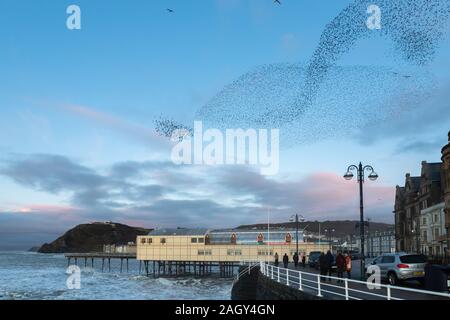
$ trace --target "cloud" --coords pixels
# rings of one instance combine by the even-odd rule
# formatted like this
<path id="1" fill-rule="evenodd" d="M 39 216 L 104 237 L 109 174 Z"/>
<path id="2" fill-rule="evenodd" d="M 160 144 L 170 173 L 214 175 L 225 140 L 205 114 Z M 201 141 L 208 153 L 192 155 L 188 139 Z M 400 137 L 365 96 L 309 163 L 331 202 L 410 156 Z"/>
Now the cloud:
<path id="1" fill-rule="evenodd" d="M 399 143 L 394 153 L 396 154 L 409 153 L 434 153 L 438 154 L 442 147 L 445 143 L 445 139 L 433 139 L 431 140 L 416 140 L 410 141 L 404 140 Z"/>
<path id="2" fill-rule="evenodd" d="M 295 212 L 302 212 L 310 219 L 357 219 L 359 207 L 358 190 L 356 183 L 346 181 L 341 177 L 333 173 L 323 172 L 316 172 L 300 179 L 279 181 L 248 171 L 234 171 L 230 170 L 223 176 L 222 183 L 228 192 L 235 195 L 244 194 L 253 195 L 254 201 L 263 207 L 270 207 L 280 219 L 285 219 Z M 394 202 L 395 190 L 392 186 L 387 186 L 374 183 L 365 185 L 366 191 L 366 208 L 368 216 L 372 216 L 376 219 L 381 216 L 384 221 L 392 222 L 392 207 Z"/>
<path id="3" fill-rule="evenodd" d="M 267 222 L 267 212 L 270 207 L 272 221 L 286 221 L 294 213 L 302 213 L 308 220 L 325 219 L 357 219 L 359 215 L 358 188 L 355 182 L 349 182 L 333 173 L 319 172 L 297 179 L 276 179 L 263 176 L 249 167 L 243 166 L 210 167 L 198 166 L 179 167 L 167 162 L 128 162 L 116 163 L 102 173 L 64 157 L 55 155 L 36 154 L 32 155 L 14 155 L 0 165 L 0 175 L 6 176 L 22 186 L 44 192 L 69 195 L 69 202 L 65 205 L 24 205 L 8 212 L 0 212 L 4 225 L 26 232 L 24 227 L 44 233 L 42 226 L 51 226 L 51 231 L 58 230 L 80 223 L 109 220 L 120 222 L 138 221 L 147 227 L 231 227 L 242 224 Z M 371 183 L 366 183 L 366 216 L 375 220 L 392 222 L 392 209 L 395 191 L 394 187 Z"/>
<path id="4" fill-rule="evenodd" d="M 64 111 L 71 114 L 94 123 L 108 128 L 128 137 L 152 147 L 167 148 L 169 145 L 167 140 L 162 138 L 151 128 L 130 122 L 120 117 L 115 116 L 111 114 L 99 111 L 92 107 L 77 104 L 56 102 L 46 100 L 42 101 L 34 99 L 33 100 L 27 99 L 34 104 L 46 107 L 50 107 L 55 109 Z"/>
<path id="5" fill-rule="evenodd" d="M 396 138 L 404 138 L 403 147 L 399 148 L 398 152 L 413 151 L 420 151 L 420 147 L 433 148 L 438 143 L 434 137 L 427 141 L 423 141 L 423 136 L 437 131 L 437 129 L 448 130 L 448 124 L 450 121 L 449 103 L 450 99 L 450 81 L 443 85 L 435 88 L 428 94 L 411 98 L 398 96 L 392 98 L 390 103 L 396 105 L 395 109 L 403 110 L 382 122 L 378 122 L 372 125 L 369 125 L 356 132 L 355 136 L 357 140 L 364 144 L 370 143 L 374 143 L 381 140 Z M 445 132 L 443 137 L 445 139 Z"/>
<path id="6" fill-rule="evenodd" d="M 117 208 L 126 207 L 128 202 L 132 201 L 138 203 L 161 196 L 164 192 L 172 188 L 159 185 L 133 182 L 129 181 L 136 176 L 143 170 L 156 166 L 162 166 L 160 162 L 150 163 L 120 163 L 115 165 L 109 174 L 101 174 L 91 168 L 75 163 L 71 160 L 62 156 L 41 154 L 32 155 L 15 155 L 12 159 L 6 160 L 0 168 L 0 174 L 8 177 L 18 184 L 28 188 L 53 194 L 67 193 L 71 195 L 71 203 L 78 207 L 91 209 L 96 208 Z"/>

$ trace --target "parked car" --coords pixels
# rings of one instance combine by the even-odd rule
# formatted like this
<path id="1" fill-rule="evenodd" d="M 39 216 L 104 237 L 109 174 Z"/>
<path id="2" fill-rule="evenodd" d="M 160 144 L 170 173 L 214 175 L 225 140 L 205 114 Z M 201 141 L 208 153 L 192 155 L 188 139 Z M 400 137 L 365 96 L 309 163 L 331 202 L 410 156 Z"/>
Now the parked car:
<path id="1" fill-rule="evenodd" d="M 361 254 L 359 253 L 351 253 L 350 256 L 352 260 L 360 260 L 361 258 Z"/>
<path id="2" fill-rule="evenodd" d="M 312 252 L 310 254 L 309 262 L 309 266 L 314 269 L 319 270 L 320 266 L 319 265 L 319 258 L 321 254 L 321 252 Z M 336 259 L 336 255 L 333 254 L 332 271 L 332 272 L 336 272 L 337 270 Z M 312 254 L 314 253 L 314 255 Z"/>
<path id="3" fill-rule="evenodd" d="M 382 280 L 387 280 L 392 285 L 396 285 L 406 280 L 417 280 L 423 284 L 425 275 L 425 266 L 427 263 L 427 257 L 420 254 L 408 254 L 403 252 L 401 253 L 391 253 L 378 256 L 371 264 L 380 267 L 381 277 Z M 366 269 L 366 274 L 369 275 Z"/>
<path id="4" fill-rule="evenodd" d="M 312 268 L 314 268 L 318 267 L 319 258 L 321 254 L 321 252 L 319 251 L 313 251 L 311 252 L 310 253 L 308 259 L 309 266 Z"/>

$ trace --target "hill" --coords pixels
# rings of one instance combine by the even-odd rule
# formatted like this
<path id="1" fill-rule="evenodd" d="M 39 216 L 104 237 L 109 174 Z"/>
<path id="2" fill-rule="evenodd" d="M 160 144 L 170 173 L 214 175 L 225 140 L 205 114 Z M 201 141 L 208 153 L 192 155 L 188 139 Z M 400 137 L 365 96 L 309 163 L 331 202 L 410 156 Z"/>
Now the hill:
<path id="1" fill-rule="evenodd" d="M 306 231 L 311 233 L 319 233 L 319 226 L 320 224 L 321 233 L 324 234 L 325 232 L 324 230 L 328 228 L 335 229 L 335 232 L 331 235 L 334 237 L 344 237 L 350 235 L 359 235 L 359 228 L 355 227 L 359 224 L 359 221 L 351 221 L 348 220 L 344 221 L 325 221 L 299 222 L 299 229 L 301 230 L 307 227 Z M 394 225 L 383 223 L 373 222 L 369 222 L 369 229 L 371 233 L 376 231 L 381 232 L 390 231 L 394 229 Z M 296 225 L 295 222 L 287 222 L 285 223 L 271 223 L 269 228 L 290 228 L 295 229 Z M 264 230 L 268 228 L 267 224 L 256 224 L 252 225 L 243 225 L 238 227 L 237 229 L 251 229 Z"/>
<path id="2" fill-rule="evenodd" d="M 81 224 L 70 230 L 54 241 L 49 244 L 42 245 L 38 251 L 40 253 L 73 253 L 102 252 L 104 244 L 126 244 L 129 242 L 135 242 L 138 235 L 145 235 L 152 230 L 136 227 L 132 227 L 118 223 L 106 222 L 107 223 L 97 222 L 96 223 L 86 224 Z"/>

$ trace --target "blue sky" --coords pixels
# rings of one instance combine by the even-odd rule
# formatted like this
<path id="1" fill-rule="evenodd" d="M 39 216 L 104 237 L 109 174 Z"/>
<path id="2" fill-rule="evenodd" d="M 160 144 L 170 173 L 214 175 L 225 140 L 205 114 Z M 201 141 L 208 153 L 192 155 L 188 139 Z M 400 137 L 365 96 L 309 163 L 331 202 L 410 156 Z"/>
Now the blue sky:
<path id="1" fill-rule="evenodd" d="M 403 183 L 405 173 L 419 174 L 421 160 L 440 161 L 440 149 L 446 142 L 449 128 L 448 104 L 450 38 L 445 34 L 431 63 L 419 68 L 397 57 L 391 40 L 378 34 L 359 41 L 336 62 L 340 66 L 372 66 L 392 68 L 398 71 L 431 75 L 435 84 L 426 90 L 433 99 L 424 99 L 410 110 L 375 125 L 342 135 L 338 129 L 331 137 L 281 150 L 281 171 L 276 177 L 264 177 L 246 167 L 209 168 L 201 167 L 174 167 L 169 161 L 170 149 L 154 136 L 154 120 L 162 115 L 181 121 L 193 122 L 196 111 L 230 83 L 256 67 L 266 64 L 308 62 L 317 46 L 325 26 L 352 1 L 284 1 L 280 7 L 270 0 L 140 1 L 104 1 L 96 0 L 50 1 L 0 0 L 0 128 L 0 240 L 6 249 L 48 241 L 66 229 L 79 223 L 100 220 L 111 220 L 149 227 L 166 226 L 234 226 L 238 224 L 267 221 L 267 207 L 273 207 L 272 219 L 285 222 L 292 213 L 300 211 L 309 219 L 358 219 L 357 185 L 339 180 L 348 165 L 360 161 L 372 164 L 380 175 L 379 181 L 367 185 L 367 215 L 375 220 L 392 222 L 394 185 Z M 82 30 L 66 29 L 66 8 L 71 4 L 79 4 L 82 14 Z M 169 14 L 165 8 L 171 8 L 176 12 Z"/>

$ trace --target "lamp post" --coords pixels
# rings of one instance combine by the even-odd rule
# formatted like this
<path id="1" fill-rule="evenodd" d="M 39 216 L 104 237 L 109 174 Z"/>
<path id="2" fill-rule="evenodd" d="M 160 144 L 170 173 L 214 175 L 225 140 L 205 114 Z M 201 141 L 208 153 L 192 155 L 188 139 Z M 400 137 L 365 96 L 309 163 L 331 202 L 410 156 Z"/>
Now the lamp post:
<path id="1" fill-rule="evenodd" d="M 291 215 L 290 222 L 294 222 L 295 220 L 296 226 L 296 249 L 297 257 L 299 254 L 299 242 L 298 238 L 299 224 L 299 216 L 302 222 L 306 219 L 301 215 L 297 214 L 296 214 L 292 216 Z"/>
<path id="2" fill-rule="evenodd" d="M 335 229 L 328 229 L 328 228 L 324 230 L 325 232 L 328 236 L 329 250 L 332 250 L 331 239 L 331 233 L 334 233 L 335 231 Z"/>
<path id="3" fill-rule="evenodd" d="M 354 165 L 349 166 L 344 176 L 345 180 L 349 180 L 353 179 L 354 175 L 352 171 L 356 171 L 357 175 L 357 179 L 359 184 L 360 202 L 360 223 L 361 257 L 361 262 L 360 266 L 361 270 L 361 280 L 364 280 L 365 276 L 365 263 L 364 240 L 365 242 L 364 235 L 365 237 L 364 228 L 364 212 L 363 189 L 363 185 L 366 171 L 369 172 L 368 178 L 372 181 L 378 180 L 378 174 L 375 172 L 373 167 L 369 165 L 363 166 L 361 161 L 358 166 Z"/>

